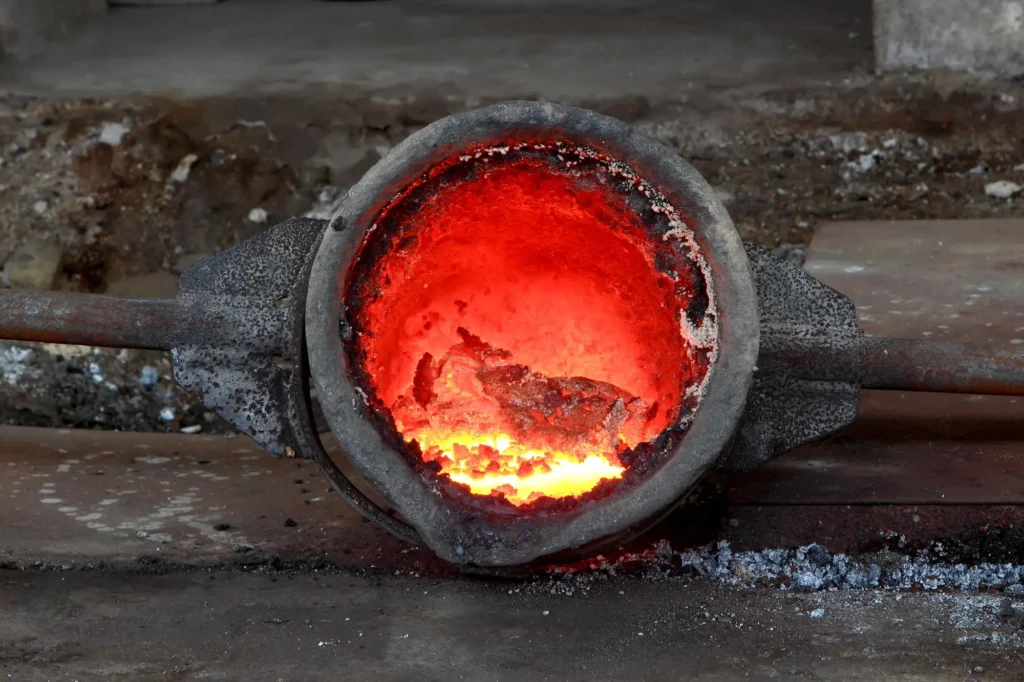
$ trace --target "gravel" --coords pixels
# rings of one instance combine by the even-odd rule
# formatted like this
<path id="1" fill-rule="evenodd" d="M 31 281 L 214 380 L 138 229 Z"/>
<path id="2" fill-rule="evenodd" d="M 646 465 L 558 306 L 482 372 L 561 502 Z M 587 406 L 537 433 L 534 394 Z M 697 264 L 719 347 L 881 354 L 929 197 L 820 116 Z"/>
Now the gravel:
<path id="1" fill-rule="evenodd" d="M 783 591 L 807 592 L 870 589 L 974 592 L 985 591 L 1004 591 L 1009 594 L 1024 593 L 1024 564 L 980 562 L 971 564 L 943 560 L 945 551 L 941 543 L 912 554 L 887 550 L 855 557 L 842 553 L 833 554 L 823 545 L 813 544 L 797 548 L 734 552 L 726 541 L 680 551 L 673 550 L 666 540 L 640 554 L 626 554 L 613 560 L 597 557 L 585 565 L 551 571 L 532 588 L 565 596 L 587 591 L 595 583 L 623 574 L 636 575 L 655 580 L 689 576 L 736 587 L 753 588 L 773 588 Z"/>

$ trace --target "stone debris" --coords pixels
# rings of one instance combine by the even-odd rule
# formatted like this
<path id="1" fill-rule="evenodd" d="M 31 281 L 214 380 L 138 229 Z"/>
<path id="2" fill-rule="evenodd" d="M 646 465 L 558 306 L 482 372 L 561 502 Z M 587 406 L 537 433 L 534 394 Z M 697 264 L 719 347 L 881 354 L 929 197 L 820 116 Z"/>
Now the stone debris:
<path id="1" fill-rule="evenodd" d="M 854 152 L 865 152 L 869 150 L 868 136 L 866 132 L 849 132 L 831 135 L 828 139 L 835 151 L 847 154 Z"/>
<path id="2" fill-rule="evenodd" d="M 131 129 L 123 123 L 117 122 L 107 122 L 102 125 L 99 135 L 99 143 L 106 144 L 115 147 L 119 146 L 124 138 Z"/>
<path id="3" fill-rule="evenodd" d="M 1024 187 L 1014 182 L 1003 180 L 990 183 L 985 186 L 985 194 L 990 197 L 1002 199 L 1009 199 L 1021 192 Z"/>
<path id="4" fill-rule="evenodd" d="M 874 169 L 877 163 L 877 160 L 874 152 L 862 154 L 848 164 L 849 167 L 861 173 L 865 173 Z"/>
<path id="5" fill-rule="evenodd" d="M 256 224 L 265 224 L 268 219 L 268 214 L 266 210 L 262 208 L 254 208 L 248 213 L 247 220 L 250 222 Z"/>
<path id="6" fill-rule="evenodd" d="M 32 353 L 31 349 L 15 347 L 8 348 L 0 348 L 0 375 L 5 383 L 10 384 L 16 384 L 25 372 L 26 368 L 24 362 Z"/>
<path id="7" fill-rule="evenodd" d="M 151 389 L 155 387 L 159 379 L 159 371 L 155 367 L 147 365 L 142 368 L 139 379 L 139 385 L 144 388 Z"/>
<path id="8" fill-rule="evenodd" d="M 939 542 L 930 549 L 907 554 L 887 550 L 855 557 L 843 553 L 833 554 L 823 545 L 814 544 L 794 549 L 768 549 L 760 551 L 734 552 L 726 540 L 714 544 L 679 552 L 673 551 L 666 541 L 661 543 L 644 556 L 626 555 L 617 562 L 619 568 L 639 560 L 650 569 L 668 575 L 683 573 L 710 579 L 730 585 L 747 587 L 776 586 L 782 590 L 816 591 L 820 590 L 877 588 L 903 590 L 909 589 L 975 591 L 986 589 L 1003 589 L 1010 593 L 1024 590 L 1024 564 L 981 562 L 971 564 L 944 561 L 944 547 Z M 617 565 L 604 563 L 591 567 L 615 572 Z"/>
<path id="9" fill-rule="evenodd" d="M 180 424 L 202 423 L 204 432 L 221 433 L 231 428 L 204 407 L 188 400 L 187 395 L 175 382 L 163 379 L 172 373 L 169 357 L 161 352 L 105 349 L 63 344 L 15 343 L 0 341 L 0 415 L 11 415 L 6 422 L 25 426 L 175 432 Z M 166 408 L 172 411 L 172 420 L 161 419 L 160 412 Z M 12 401 L 4 396 L 19 396 Z"/>
<path id="10" fill-rule="evenodd" d="M 171 182 L 181 184 L 187 181 L 191 173 L 192 168 L 198 159 L 197 154 L 188 154 L 181 159 L 170 175 Z"/>
<path id="11" fill-rule="evenodd" d="M 3 270 L 5 283 L 15 288 L 39 290 L 49 290 L 53 288 L 63 260 L 63 252 L 60 246 L 47 240 L 38 240 L 34 239 L 26 242 L 16 249 L 8 259 Z"/>

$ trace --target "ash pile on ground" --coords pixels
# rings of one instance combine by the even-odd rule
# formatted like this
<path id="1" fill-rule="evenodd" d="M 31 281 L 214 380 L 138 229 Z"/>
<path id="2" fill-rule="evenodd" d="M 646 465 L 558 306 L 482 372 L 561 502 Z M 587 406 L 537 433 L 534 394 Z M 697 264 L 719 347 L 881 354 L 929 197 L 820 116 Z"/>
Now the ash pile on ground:
<path id="1" fill-rule="evenodd" d="M 55 272 L 50 289 L 173 297 L 179 272 L 198 259 L 236 243 L 292 215 L 329 216 L 346 191 L 389 148 L 428 122 L 471 106 L 467 101 L 446 97 L 389 104 L 296 94 L 263 100 L 155 101 L 48 100 L 0 96 L 0 264 L 36 250 L 42 267 Z M 576 102 L 625 120 L 681 153 L 713 184 L 743 237 L 799 262 L 816 227 L 826 220 L 1019 217 L 1024 195 L 1024 91 L 1018 83 L 940 74 L 908 77 L 852 77 L 841 82 L 759 92 L 743 90 L 696 91 L 658 101 L 643 97 L 605 102 Z M 158 366 L 152 357 L 88 350 L 89 360 L 22 344 L 1 344 L 0 423 L 164 430 L 199 424 L 207 431 L 221 428 L 176 388 L 137 389 L 143 366 Z M 96 416 L 86 419 L 82 408 L 66 409 L 87 400 Z M 98 364 L 104 379 L 95 383 L 88 363 Z M 174 410 L 175 420 L 160 417 L 164 407 Z"/>
<path id="2" fill-rule="evenodd" d="M 187 433 L 229 433 L 232 428 L 213 413 L 192 401 L 173 379 L 169 358 L 163 353 L 124 350 L 114 351 L 53 344 L 0 344 L 0 395 L 4 401 L 0 412 L 5 422 L 24 426 L 109 429 L 147 431 L 183 431 Z"/>
<path id="3" fill-rule="evenodd" d="M 726 541 L 682 551 L 675 551 L 667 541 L 663 541 L 641 553 L 629 553 L 610 559 L 600 556 L 576 566 L 553 569 L 526 588 L 567 596 L 585 592 L 593 586 L 620 576 L 635 576 L 648 580 L 691 578 L 709 580 L 733 587 L 764 588 L 802 592 L 873 589 L 904 591 L 1002 592 L 1007 594 L 1024 595 L 1024 564 L 986 562 L 966 563 L 950 561 L 942 544 L 937 542 L 929 548 L 907 553 L 888 549 L 855 557 L 841 553 L 834 554 L 818 543 L 794 549 L 769 549 L 757 551 L 733 551 Z"/>

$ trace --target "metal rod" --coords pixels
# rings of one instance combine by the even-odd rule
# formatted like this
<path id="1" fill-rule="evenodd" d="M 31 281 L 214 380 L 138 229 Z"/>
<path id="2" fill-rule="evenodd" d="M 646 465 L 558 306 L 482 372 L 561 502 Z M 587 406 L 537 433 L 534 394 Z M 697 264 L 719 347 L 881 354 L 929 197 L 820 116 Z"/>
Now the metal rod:
<path id="1" fill-rule="evenodd" d="M 99 295 L 64 292 L 44 292 L 9 290 L 0 290 L 0 339 L 125 348 L 167 350 L 172 347 L 185 318 L 183 306 L 173 300 L 145 300 L 125 299 Z"/>
<path id="2" fill-rule="evenodd" d="M 966 346 L 943 342 L 899 339 L 859 335 L 838 340 L 817 341 L 812 337 L 794 337 L 787 340 L 773 339 L 769 358 L 762 354 L 758 364 L 763 369 L 772 369 L 800 379 L 839 381 L 858 384 L 867 389 L 1024 396 L 1024 352 Z"/>
<path id="3" fill-rule="evenodd" d="M 1024 353 L 966 346 L 951 343 L 872 337 L 865 337 L 860 353 L 862 360 L 862 388 L 895 390 L 1024 396 Z"/>

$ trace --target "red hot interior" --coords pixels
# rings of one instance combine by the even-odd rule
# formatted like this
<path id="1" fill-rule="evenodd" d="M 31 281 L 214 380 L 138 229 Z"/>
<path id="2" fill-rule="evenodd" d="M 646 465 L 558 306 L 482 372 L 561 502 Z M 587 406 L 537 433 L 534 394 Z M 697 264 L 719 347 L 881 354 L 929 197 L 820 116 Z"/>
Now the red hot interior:
<path id="1" fill-rule="evenodd" d="M 623 453 L 655 438 L 678 418 L 683 393 L 706 373 L 681 333 L 681 319 L 694 294 L 677 270 L 656 268 L 660 239 L 653 239 L 638 210 L 635 186 L 600 163 L 567 164 L 555 154 L 511 153 L 506 149 L 461 157 L 460 168 L 442 168 L 395 199 L 378 218 L 359 255 L 350 286 L 358 304 L 347 312 L 354 335 L 357 370 L 379 410 L 391 416 L 399 434 L 432 470 L 478 495 L 501 497 L 518 507 L 542 498 L 577 498 L 605 482 L 621 479 L 627 467 Z"/>

